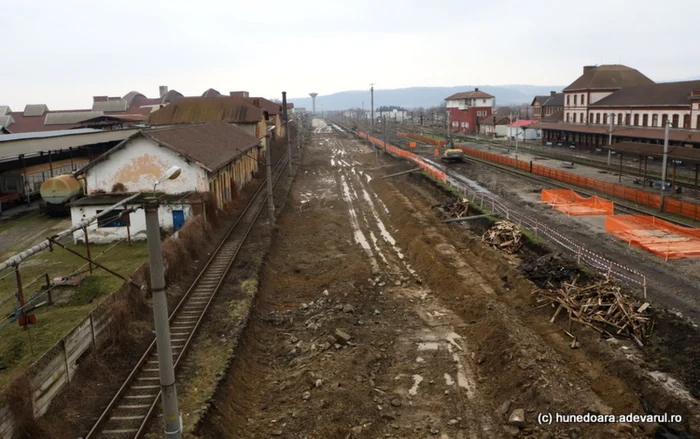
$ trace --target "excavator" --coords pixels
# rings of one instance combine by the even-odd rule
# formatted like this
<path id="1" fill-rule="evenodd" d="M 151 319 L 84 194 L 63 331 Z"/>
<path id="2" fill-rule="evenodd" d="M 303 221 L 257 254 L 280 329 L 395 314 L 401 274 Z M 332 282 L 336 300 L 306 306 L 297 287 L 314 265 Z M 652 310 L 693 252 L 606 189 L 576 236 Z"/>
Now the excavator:
<path id="1" fill-rule="evenodd" d="M 463 162 L 463 158 L 464 154 L 462 150 L 454 147 L 454 142 L 452 138 L 453 137 L 449 137 L 444 147 L 444 150 L 441 156 L 441 160 L 446 163 Z"/>

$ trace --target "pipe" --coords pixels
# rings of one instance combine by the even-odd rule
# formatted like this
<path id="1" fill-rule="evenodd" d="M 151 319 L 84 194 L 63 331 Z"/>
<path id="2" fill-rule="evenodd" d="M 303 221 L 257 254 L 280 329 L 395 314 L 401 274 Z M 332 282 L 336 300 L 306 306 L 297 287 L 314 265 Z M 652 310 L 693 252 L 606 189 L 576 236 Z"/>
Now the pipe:
<path id="1" fill-rule="evenodd" d="M 445 220 L 442 221 L 442 223 L 448 223 L 461 222 L 488 217 L 497 217 L 501 215 L 497 213 L 492 213 L 494 214 L 486 214 L 471 216 L 459 218 L 452 218 Z"/>

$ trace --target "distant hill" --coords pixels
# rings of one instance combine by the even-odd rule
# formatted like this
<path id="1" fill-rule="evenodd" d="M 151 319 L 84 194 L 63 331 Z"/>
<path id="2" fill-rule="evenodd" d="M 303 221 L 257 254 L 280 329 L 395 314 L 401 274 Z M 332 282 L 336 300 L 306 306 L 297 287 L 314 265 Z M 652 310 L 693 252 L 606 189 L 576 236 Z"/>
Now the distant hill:
<path id="1" fill-rule="evenodd" d="M 473 90 L 476 86 L 466 85 L 465 86 L 443 87 L 414 87 L 397 89 L 375 90 L 375 107 L 395 105 L 408 108 L 425 107 L 430 107 L 442 104 L 445 98 L 455 93 Z M 497 106 L 515 104 L 530 103 L 535 95 L 548 95 L 550 91 L 561 91 L 564 86 L 505 85 L 494 86 L 484 85 L 477 88 L 495 96 Z M 319 95 L 316 99 L 317 111 L 321 110 L 322 103 L 324 110 L 339 110 L 362 107 L 364 100 L 364 108 L 370 109 L 370 93 L 368 89 L 359 91 L 344 91 L 326 95 Z M 311 111 L 311 97 L 301 97 L 289 99 L 297 107 L 303 107 Z"/>

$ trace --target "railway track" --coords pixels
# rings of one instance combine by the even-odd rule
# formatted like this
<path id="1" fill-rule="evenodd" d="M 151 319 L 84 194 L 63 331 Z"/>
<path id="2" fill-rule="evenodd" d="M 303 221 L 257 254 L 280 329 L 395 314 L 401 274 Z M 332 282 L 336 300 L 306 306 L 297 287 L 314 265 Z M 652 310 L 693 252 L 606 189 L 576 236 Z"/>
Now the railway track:
<path id="1" fill-rule="evenodd" d="M 261 211 L 267 206 L 266 179 L 260 185 L 250 201 L 231 227 L 213 254 L 171 314 L 169 318 L 174 361 L 176 369 L 182 361 L 196 334 L 213 299 L 220 288 Z M 138 439 L 147 430 L 149 422 L 160 399 L 161 391 L 155 338 L 84 439 Z M 273 169 L 273 187 L 284 172 L 289 157 L 285 151 Z"/>

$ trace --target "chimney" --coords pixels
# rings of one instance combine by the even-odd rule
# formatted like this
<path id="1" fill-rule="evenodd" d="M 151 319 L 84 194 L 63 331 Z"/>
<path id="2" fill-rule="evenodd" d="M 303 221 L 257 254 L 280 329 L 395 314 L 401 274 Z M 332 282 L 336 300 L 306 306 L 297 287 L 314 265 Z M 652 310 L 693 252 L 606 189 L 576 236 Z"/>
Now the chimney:
<path id="1" fill-rule="evenodd" d="M 583 72 L 584 74 L 598 67 L 594 65 L 590 65 L 588 66 L 583 66 Z"/>
<path id="2" fill-rule="evenodd" d="M 556 95 L 556 91 L 550 91 L 550 97 L 554 97 Z"/>
<path id="3" fill-rule="evenodd" d="M 247 98 L 249 97 L 249 93 L 246 91 L 232 91 L 231 93 L 230 91 L 230 96 L 233 97 Z"/>
<path id="4" fill-rule="evenodd" d="M 479 91 L 478 87 L 475 87 L 475 92 L 478 92 Z"/>
<path id="5" fill-rule="evenodd" d="M 160 86 L 159 87 L 159 94 L 161 98 L 165 96 L 168 92 L 168 86 L 162 85 Z"/>

